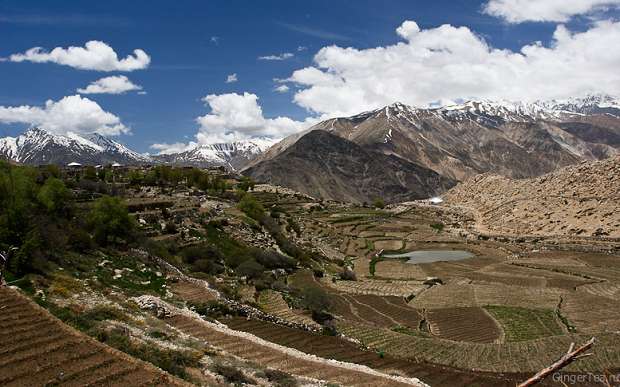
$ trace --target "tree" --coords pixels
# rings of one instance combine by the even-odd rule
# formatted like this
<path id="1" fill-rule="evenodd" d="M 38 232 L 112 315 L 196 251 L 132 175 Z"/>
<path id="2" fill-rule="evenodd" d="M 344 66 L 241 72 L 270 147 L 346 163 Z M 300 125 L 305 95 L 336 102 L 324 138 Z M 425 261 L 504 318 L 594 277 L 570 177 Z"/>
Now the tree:
<path id="1" fill-rule="evenodd" d="M 253 279 L 259 278 L 266 269 L 259 263 L 253 260 L 247 260 L 239 265 L 236 269 L 236 271 L 239 275 L 247 277 Z"/>
<path id="2" fill-rule="evenodd" d="M 84 178 L 84 179 L 92 181 L 97 181 L 98 179 L 97 172 L 94 166 L 88 166 L 85 171 Z"/>
<path id="3" fill-rule="evenodd" d="M 127 208 L 119 198 L 104 196 L 96 201 L 88 216 L 88 222 L 93 232 L 94 239 L 101 245 L 106 245 L 110 243 L 116 243 L 119 241 L 130 241 L 133 237 L 135 226 L 135 221 L 129 214 Z"/>
<path id="4" fill-rule="evenodd" d="M 67 208 L 67 202 L 70 200 L 71 196 L 70 192 L 62 181 L 56 178 L 48 178 L 39 191 L 37 197 L 38 202 L 45 207 L 49 214 L 59 214 Z"/>
<path id="5" fill-rule="evenodd" d="M 237 187 L 241 190 L 245 192 L 247 192 L 254 189 L 256 183 L 254 181 L 251 177 L 246 176 L 242 176 L 239 183 L 238 182 Z"/>
<path id="6" fill-rule="evenodd" d="M 241 199 L 237 207 L 248 216 L 256 220 L 260 220 L 264 216 L 265 210 L 261 203 L 256 200 L 252 194 L 246 193 Z"/>
<path id="7" fill-rule="evenodd" d="M 376 208 L 381 209 L 385 208 L 385 203 L 383 199 L 381 198 L 375 198 L 373 202 L 373 206 Z"/>
<path id="8" fill-rule="evenodd" d="M 304 307 L 314 313 L 322 313 L 328 311 L 331 305 L 330 304 L 329 298 L 326 292 L 320 288 L 315 286 L 309 286 L 301 289 L 301 296 Z"/>

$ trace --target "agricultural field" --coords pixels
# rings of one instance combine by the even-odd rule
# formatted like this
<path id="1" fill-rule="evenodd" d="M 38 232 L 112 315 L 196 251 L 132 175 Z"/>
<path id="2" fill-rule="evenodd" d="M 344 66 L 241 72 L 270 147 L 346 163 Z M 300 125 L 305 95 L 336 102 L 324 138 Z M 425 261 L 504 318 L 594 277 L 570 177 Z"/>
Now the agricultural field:
<path id="1" fill-rule="evenodd" d="M 478 343 L 496 343 L 500 342 L 503 334 L 502 330 L 493 317 L 486 313 L 484 309 L 473 307 L 436 309 L 427 311 L 426 316 L 430 333 L 437 337 L 449 340 Z"/>
<path id="2" fill-rule="evenodd" d="M 58 257 L 51 268 L 8 280 L 22 287 L 24 303 L 0 299 L 0 355 L 0 385 L 56 382 L 56 369 L 62 369 L 65 384 L 158 384 L 166 384 L 291 386 L 397 386 L 404 385 L 463 386 L 513 386 L 558 358 L 572 342 L 581 343 L 595 336 L 594 354 L 571 365 L 567 372 L 614 370 L 620 368 L 620 304 L 620 258 L 610 246 L 608 254 L 558 250 L 550 246 L 472 236 L 462 233 L 454 214 L 439 207 L 411 205 L 380 209 L 316 200 L 300 195 L 261 191 L 247 194 L 233 188 L 219 194 L 170 193 L 177 185 L 160 190 L 162 198 L 130 202 L 136 216 L 149 217 L 142 239 L 121 246 L 105 245 L 82 252 L 71 251 Z M 415 264 L 406 257 L 389 258 L 382 254 L 415 252 L 467 252 L 468 258 L 438 258 Z M 42 366 L 32 375 L 26 372 L 24 358 Z M 161 201 L 172 211 L 141 208 Z M 59 321 L 27 299 L 26 295 L 48 309 Z M 192 195 L 190 207 L 178 202 Z M 197 205 L 202 209 L 198 215 L 191 210 Z M 549 379 L 543 385 L 558 385 Z"/>
<path id="3" fill-rule="evenodd" d="M 188 384 L 146 363 L 131 358 L 123 353 L 112 349 L 66 326 L 43 309 L 14 290 L 0 287 L 0 337 L 2 344 L 0 348 L 0 384 L 4 386 L 24 386 L 47 385 L 79 386 L 90 385 L 156 386 L 184 386 Z"/>
<path id="4" fill-rule="evenodd" d="M 562 323 L 554 311 L 546 309 L 529 309 L 516 307 L 502 306 L 494 306 L 490 305 L 483 308 L 500 323 L 505 335 L 504 339 L 508 342 L 514 342 L 531 340 L 543 337 L 561 335 L 567 332 L 567 327 L 562 328 Z"/>

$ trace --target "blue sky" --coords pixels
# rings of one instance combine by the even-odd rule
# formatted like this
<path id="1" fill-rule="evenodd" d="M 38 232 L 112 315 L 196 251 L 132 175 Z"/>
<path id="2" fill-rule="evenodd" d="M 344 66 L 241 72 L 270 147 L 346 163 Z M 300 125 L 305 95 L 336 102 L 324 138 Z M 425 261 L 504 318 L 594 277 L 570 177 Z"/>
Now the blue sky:
<path id="1" fill-rule="evenodd" d="M 394 32 L 406 20 L 416 21 L 419 30 L 433 30 L 444 24 L 456 27 L 463 26 L 493 49 L 518 53 L 523 46 L 539 41 L 543 47 L 553 47 L 554 33 L 561 24 L 574 35 L 598 28 L 593 24 L 602 20 L 615 24 L 618 8 L 590 9 L 585 17 L 577 11 L 563 20 L 511 22 L 505 17 L 483 13 L 486 2 L 463 0 L 417 1 L 407 0 L 371 1 L 367 0 L 259 1 L 224 0 L 220 1 L 44 1 L 0 0 L 0 57 L 6 58 L 34 47 L 50 50 L 56 47 L 82 46 L 90 40 L 105 41 L 122 59 L 141 48 L 152 59 L 147 68 L 128 72 L 84 70 L 60 64 L 0 61 L 0 107 L 43 106 L 46 100 L 58 101 L 102 77 L 123 75 L 146 91 L 146 95 L 131 91 L 121 95 L 101 94 L 82 95 L 120 119 L 132 133 L 119 135 L 120 140 L 137 150 L 147 152 L 151 144 L 197 141 L 195 136 L 201 125 L 203 132 L 208 132 L 214 120 L 200 125 L 195 118 L 207 115 L 211 109 L 201 100 L 204 96 L 246 92 L 256 95 L 265 119 L 287 117 L 300 124 L 281 133 L 286 134 L 311 122 L 303 120 L 364 110 L 390 99 L 390 84 L 386 84 L 386 95 L 329 111 L 311 98 L 326 99 L 320 94 L 308 97 L 305 102 L 293 101 L 299 89 L 313 89 L 318 92 L 322 84 L 292 81 L 287 84 L 289 91 L 284 93 L 275 92 L 276 79 L 287 79 L 297 70 L 316 67 L 313 57 L 321 48 L 329 46 L 352 47 L 363 52 L 372 48 L 393 46 L 408 39 Z M 419 104 L 473 96 L 476 92 L 461 88 L 450 92 L 448 87 L 442 95 L 422 94 L 409 99 L 402 89 L 394 93 L 394 99 Z M 15 135 L 31 124 L 0 119 L 0 135 Z M 540 90 L 540 97 L 589 89 L 582 84 L 570 89 L 554 92 Z M 261 135 L 278 135 L 277 130 L 264 131 L 254 128 L 244 132 L 244 124 L 239 124 L 239 132 Z M 259 56 L 278 55 L 292 52 L 293 57 L 280 61 L 258 60 Z M 480 96 L 503 96 L 496 86 L 484 86 Z M 346 68 L 340 75 L 344 79 L 356 71 Z M 227 75 L 236 74 L 238 81 L 226 83 Z M 614 78 L 610 87 L 617 88 Z M 608 49 L 618 51 L 617 45 Z M 520 96 L 508 93 L 505 97 Z"/>

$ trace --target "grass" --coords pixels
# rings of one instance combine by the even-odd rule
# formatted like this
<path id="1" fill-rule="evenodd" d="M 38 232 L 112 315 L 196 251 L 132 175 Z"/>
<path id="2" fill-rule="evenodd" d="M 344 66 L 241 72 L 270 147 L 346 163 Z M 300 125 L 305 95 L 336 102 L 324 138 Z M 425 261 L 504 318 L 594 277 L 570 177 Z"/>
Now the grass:
<path id="1" fill-rule="evenodd" d="M 564 332 L 558 323 L 554 311 L 547 309 L 530 309 L 517 307 L 501 306 L 494 305 L 484 307 L 501 325 L 505 333 L 506 342 L 516 342 L 530 340 L 550 336 L 562 335 Z"/>
<path id="2" fill-rule="evenodd" d="M 413 336 L 423 336 L 420 331 L 416 330 L 406 327 L 398 325 L 391 328 L 392 331 Z"/>

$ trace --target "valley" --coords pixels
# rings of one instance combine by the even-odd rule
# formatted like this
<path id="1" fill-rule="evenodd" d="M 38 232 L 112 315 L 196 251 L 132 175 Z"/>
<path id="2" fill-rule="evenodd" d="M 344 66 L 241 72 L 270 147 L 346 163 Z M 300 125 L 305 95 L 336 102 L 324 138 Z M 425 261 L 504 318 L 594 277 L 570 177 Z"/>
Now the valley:
<path id="1" fill-rule="evenodd" d="M 166 384 L 227 385 L 241 383 L 259 385 L 512 386 L 553 362 L 573 343 L 597 339 L 591 355 L 561 370 L 566 376 L 589 372 L 615 372 L 620 369 L 618 295 L 620 288 L 620 243 L 614 218 L 605 215 L 618 205 L 613 195 L 600 191 L 609 200 L 581 215 L 608 225 L 609 236 L 594 232 L 569 232 L 564 227 L 542 234 L 509 229 L 514 221 L 504 216 L 506 226 L 488 233 L 478 226 L 488 218 L 471 215 L 484 201 L 464 201 L 476 186 L 498 202 L 505 200 L 482 185 L 460 186 L 446 193 L 444 203 L 422 201 L 366 205 L 318 199 L 286 188 L 260 183 L 220 170 L 177 169 L 161 167 L 126 168 L 94 177 L 84 168 L 62 170 L 59 176 L 78 198 L 70 211 L 95 211 L 107 189 L 124 200 L 139 237 L 83 247 L 71 241 L 62 254 L 53 248 L 47 264 L 34 260 L 18 274 L 10 263 L 7 282 L 17 290 L 4 289 L 0 307 L 12 313 L 0 321 L 0 335 L 12 338 L 11 359 L 34 359 L 33 345 L 39 342 L 28 334 L 36 327 L 50 325 L 31 311 L 18 312 L 16 308 L 36 308 L 34 301 L 77 331 L 88 342 L 87 336 L 163 370 Z M 618 158 L 572 166 L 539 178 L 587 206 L 593 188 L 615 190 Z M 109 374 L 110 361 L 89 366 L 107 382 L 117 384 L 133 375 L 143 384 L 158 376 L 140 363 Z M 49 383 L 60 374 L 14 372 L 14 361 L 1 361 L 0 374 L 11 375 L 9 385 L 31 384 L 47 376 Z M 469 252 L 454 259 L 429 259 L 424 263 L 407 263 L 408 257 L 389 257 L 413 251 Z M 69 361 L 61 359 L 45 368 L 73 376 Z M 579 171 L 593 178 L 569 180 L 563 187 L 556 182 Z M 50 353 L 57 353 L 66 339 L 61 335 L 49 342 Z M 539 180 L 520 182 L 519 191 L 541 186 Z M 606 187 L 595 179 L 605 175 Z M 549 378 L 542 385 L 559 385 Z M 31 328 L 16 323 L 32 321 Z"/>

